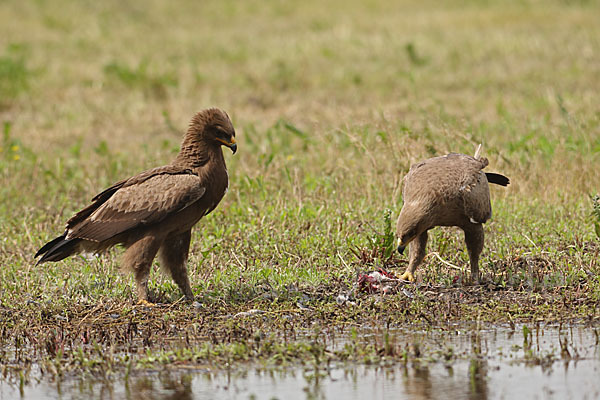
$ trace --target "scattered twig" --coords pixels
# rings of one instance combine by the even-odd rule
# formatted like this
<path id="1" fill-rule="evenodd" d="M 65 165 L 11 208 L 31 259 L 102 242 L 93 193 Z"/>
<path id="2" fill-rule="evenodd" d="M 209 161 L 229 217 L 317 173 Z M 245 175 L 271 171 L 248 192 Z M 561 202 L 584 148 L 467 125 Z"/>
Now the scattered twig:
<path id="1" fill-rule="evenodd" d="M 437 257 L 439 261 L 440 261 L 447 266 L 457 270 L 462 270 L 462 268 L 450 263 L 447 261 L 441 258 L 441 256 L 436 252 L 432 252 L 427 255 L 428 258 L 431 255 L 433 255 Z"/>

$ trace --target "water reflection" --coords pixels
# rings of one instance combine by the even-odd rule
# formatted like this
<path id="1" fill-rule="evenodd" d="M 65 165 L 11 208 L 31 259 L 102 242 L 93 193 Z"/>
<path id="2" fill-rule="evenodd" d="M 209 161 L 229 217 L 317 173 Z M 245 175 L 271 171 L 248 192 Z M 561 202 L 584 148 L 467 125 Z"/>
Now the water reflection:
<path id="1" fill-rule="evenodd" d="M 480 330 L 471 332 L 471 351 L 472 357 L 469 361 L 469 392 L 468 399 L 487 399 L 488 397 L 487 381 L 488 363 L 482 351 L 482 342 L 483 336 Z"/>
<path id="2" fill-rule="evenodd" d="M 413 354 L 422 353 L 420 360 L 373 366 L 336 364 L 299 367 L 284 369 L 254 368 L 226 371 L 216 371 L 207 369 L 183 370 L 167 369 L 159 373 L 134 373 L 125 381 L 95 381 L 87 379 L 71 379 L 56 383 L 42 382 L 25 386 L 22 393 L 25 399 L 49 398 L 62 399 L 128 399 L 132 400 L 161 399 L 335 399 L 394 399 L 398 398 L 419 399 L 451 398 L 456 399 L 561 398 L 600 398 L 600 361 L 596 331 L 588 328 L 572 328 L 565 330 L 554 328 L 530 330 L 519 327 L 518 329 L 458 330 L 451 332 L 433 332 L 395 331 L 397 341 L 405 341 Z M 0 380 L 0 400 L 20 398 L 19 385 Z M 426 355 L 438 350 L 449 356 L 432 361 Z"/>
<path id="3" fill-rule="evenodd" d="M 163 373 L 156 376 L 144 376 L 133 380 L 133 383 L 125 387 L 125 398 L 133 400 L 194 400 L 192 389 L 193 374 L 171 373 Z"/>

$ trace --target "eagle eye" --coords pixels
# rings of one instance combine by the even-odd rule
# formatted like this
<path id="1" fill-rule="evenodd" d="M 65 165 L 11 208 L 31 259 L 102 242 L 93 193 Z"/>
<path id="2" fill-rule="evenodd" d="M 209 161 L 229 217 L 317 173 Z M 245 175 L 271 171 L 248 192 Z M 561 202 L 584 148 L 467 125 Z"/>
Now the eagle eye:
<path id="1" fill-rule="evenodd" d="M 222 138 L 227 139 L 231 136 L 230 135 L 226 130 L 219 126 L 215 126 L 216 136 Z"/>

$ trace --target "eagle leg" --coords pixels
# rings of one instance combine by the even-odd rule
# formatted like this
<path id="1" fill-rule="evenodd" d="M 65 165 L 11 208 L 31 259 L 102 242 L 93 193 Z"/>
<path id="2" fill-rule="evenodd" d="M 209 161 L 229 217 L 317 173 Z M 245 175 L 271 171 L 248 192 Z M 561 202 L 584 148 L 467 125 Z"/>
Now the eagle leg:
<path id="1" fill-rule="evenodd" d="M 194 296 L 191 288 L 186 265 L 188 256 L 191 238 L 191 231 L 189 230 L 182 233 L 168 236 L 163 243 L 160 249 L 159 257 L 162 267 L 168 271 L 175 282 L 179 287 L 185 296 L 187 300 L 193 300 Z"/>
<path id="2" fill-rule="evenodd" d="M 482 224 L 473 224 L 464 228 L 465 240 L 470 260 L 471 274 L 471 281 L 476 284 L 480 282 L 479 266 L 478 264 L 480 255 L 482 251 L 484 243 L 484 233 Z"/>
<path id="3" fill-rule="evenodd" d="M 148 235 L 135 242 L 128 247 L 123 257 L 123 267 L 130 270 L 134 273 L 137 289 L 138 299 L 141 304 L 149 300 L 148 283 L 152 262 L 160 246 L 159 240 L 154 235 Z"/>
<path id="4" fill-rule="evenodd" d="M 424 258 L 426 253 L 426 246 L 428 238 L 427 230 L 421 234 L 417 238 L 410 242 L 409 253 L 409 264 L 407 269 L 404 274 L 401 275 L 400 279 L 407 280 L 411 282 L 415 282 L 414 274 L 418 266 L 420 265 Z"/>

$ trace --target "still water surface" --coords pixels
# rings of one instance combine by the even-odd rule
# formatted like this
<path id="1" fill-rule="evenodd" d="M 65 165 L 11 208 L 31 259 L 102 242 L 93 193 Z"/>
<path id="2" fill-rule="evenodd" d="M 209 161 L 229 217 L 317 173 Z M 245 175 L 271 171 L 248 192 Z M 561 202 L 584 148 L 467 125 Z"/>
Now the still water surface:
<path id="1" fill-rule="evenodd" d="M 598 342 L 598 327 L 547 327 L 533 330 L 525 342 L 522 328 L 493 327 L 474 334 L 468 330 L 415 332 L 405 329 L 394 332 L 397 342 L 418 343 L 424 354 L 435 348 L 451 348 L 458 358 L 450 362 L 409 362 L 386 366 L 374 366 L 334 364 L 316 370 L 310 367 L 276 370 L 259 368 L 231 371 L 198 370 L 176 371 L 172 370 L 130 377 L 129 382 L 117 381 L 108 382 L 72 379 L 59 383 L 39 382 L 25 386 L 22 390 L 0 380 L 0 399 L 256 399 L 279 399 L 283 400 L 304 399 L 440 399 L 595 399 L 600 398 L 600 348 Z M 361 337 L 367 340 L 368 332 Z"/>

